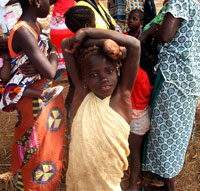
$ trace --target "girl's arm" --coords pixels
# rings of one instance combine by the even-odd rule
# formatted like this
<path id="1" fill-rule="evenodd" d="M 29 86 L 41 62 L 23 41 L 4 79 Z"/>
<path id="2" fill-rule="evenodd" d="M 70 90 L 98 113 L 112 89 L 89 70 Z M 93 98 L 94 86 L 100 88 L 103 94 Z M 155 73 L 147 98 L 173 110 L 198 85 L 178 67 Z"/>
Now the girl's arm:
<path id="1" fill-rule="evenodd" d="M 65 51 L 72 49 L 73 45 L 73 37 L 71 37 L 63 40 L 61 45 L 62 49 L 62 51 L 68 72 L 75 87 L 75 90 L 71 106 L 71 109 L 70 114 L 72 118 L 74 117 L 78 109 L 84 98 L 87 94 L 90 91 L 86 88 L 84 88 L 83 84 L 80 77 L 78 73 L 77 65 L 76 64 L 75 55 L 71 53 L 68 52 L 70 51 Z"/>
<path id="2" fill-rule="evenodd" d="M 55 74 L 56 74 L 58 58 L 56 54 L 51 54 L 49 57 L 49 61 L 48 59 L 39 48 L 37 40 L 35 38 L 27 28 L 23 27 L 21 27 L 16 31 L 14 35 L 12 45 L 13 43 L 13 50 L 17 53 L 21 52 L 22 50 L 28 57 L 30 62 L 35 66 L 37 71 L 43 76 L 50 79 L 54 78 Z"/>
<path id="3" fill-rule="evenodd" d="M 125 35 L 115 31 L 92 28 L 84 28 L 80 30 L 75 34 L 74 38 L 74 42 L 73 49 L 75 49 L 79 47 L 86 38 L 99 39 L 111 39 L 116 42 L 119 46 L 123 46 L 126 47 L 127 51 L 127 55 L 122 64 L 122 72 L 119 84 L 118 86 L 123 94 L 130 93 L 132 90 L 133 85 L 136 77 L 139 64 L 140 56 L 140 41 L 135 38 L 128 35 Z"/>
<path id="4" fill-rule="evenodd" d="M 69 53 L 69 52 L 65 50 L 71 50 L 73 46 L 74 42 L 74 37 L 69 37 L 71 38 L 67 38 L 63 40 L 61 45 L 62 49 L 62 51 L 67 68 L 67 70 L 69 73 L 73 83 L 75 85 L 76 89 L 80 89 L 81 90 L 83 86 L 79 75 L 78 73 L 78 69 L 77 69 L 75 57 L 73 53 Z"/>

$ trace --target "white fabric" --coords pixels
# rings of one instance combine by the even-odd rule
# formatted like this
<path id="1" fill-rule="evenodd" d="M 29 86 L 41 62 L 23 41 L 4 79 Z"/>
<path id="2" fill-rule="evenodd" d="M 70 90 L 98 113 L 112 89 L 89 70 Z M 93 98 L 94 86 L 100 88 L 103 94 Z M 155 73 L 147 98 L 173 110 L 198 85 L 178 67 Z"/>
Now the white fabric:
<path id="1" fill-rule="evenodd" d="M 1 8 L 5 8 L 6 4 L 10 1 L 8 0 L 0 0 L 0 6 Z"/>
<path id="2" fill-rule="evenodd" d="M 133 110 L 132 119 L 131 123 L 130 124 L 130 129 L 131 133 L 133 133 L 137 135 L 142 135 L 146 134 L 146 133 L 150 128 L 150 118 L 149 114 L 150 112 L 150 108 L 149 106 L 143 110 Z"/>
<path id="3" fill-rule="evenodd" d="M 6 6 L 5 6 L 8 2 L 10 0 L 1 0 L 0 7 L 0 21 L 2 29 L 3 34 L 4 33 L 6 33 L 10 32 L 10 31 L 13 27 L 22 13 L 22 10 L 19 3 L 16 3 L 12 5 Z"/>

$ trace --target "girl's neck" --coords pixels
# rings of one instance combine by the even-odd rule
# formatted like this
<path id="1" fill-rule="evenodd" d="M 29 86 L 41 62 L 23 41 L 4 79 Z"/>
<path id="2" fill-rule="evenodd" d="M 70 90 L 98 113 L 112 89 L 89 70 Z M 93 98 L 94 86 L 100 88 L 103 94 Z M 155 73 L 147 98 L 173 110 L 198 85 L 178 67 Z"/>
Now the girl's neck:
<path id="1" fill-rule="evenodd" d="M 28 8 L 25 10 L 23 10 L 23 12 L 19 20 L 21 20 L 25 21 L 30 24 L 33 23 L 35 23 L 37 20 L 37 16 L 34 10 Z"/>
<path id="2" fill-rule="evenodd" d="M 128 33 L 130 36 L 134 36 L 135 38 L 139 38 L 138 37 L 140 33 L 140 28 L 136 28 L 138 29 L 132 29 L 128 31 Z"/>

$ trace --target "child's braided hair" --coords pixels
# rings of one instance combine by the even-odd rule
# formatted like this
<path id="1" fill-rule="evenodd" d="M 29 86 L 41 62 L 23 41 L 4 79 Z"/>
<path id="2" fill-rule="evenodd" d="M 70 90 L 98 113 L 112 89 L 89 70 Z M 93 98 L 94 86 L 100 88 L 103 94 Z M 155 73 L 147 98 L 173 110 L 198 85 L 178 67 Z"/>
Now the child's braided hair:
<path id="1" fill-rule="evenodd" d="M 95 22 L 95 17 L 94 13 L 91 8 L 90 8 L 86 6 L 73 6 L 75 7 L 71 7 L 64 15 L 65 19 L 65 23 L 70 30 L 74 33 L 78 31 L 80 28 L 84 28 L 86 24 L 88 24 L 92 23 L 93 19 Z"/>
<path id="2" fill-rule="evenodd" d="M 93 56 L 102 55 L 112 62 L 114 66 L 115 64 L 117 67 L 117 61 L 115 61 L 108 57 L 106 53 L 104 52 L 103 48 L 95 45 L 87 48 L 81 48 L 78 55 L 77 59 L 78 69 L 79 74 L 81 77 L 81 73 L 82 74 L 84 70 L 83 71 L 84 66 L 87 61 L 89 57 Z"/>

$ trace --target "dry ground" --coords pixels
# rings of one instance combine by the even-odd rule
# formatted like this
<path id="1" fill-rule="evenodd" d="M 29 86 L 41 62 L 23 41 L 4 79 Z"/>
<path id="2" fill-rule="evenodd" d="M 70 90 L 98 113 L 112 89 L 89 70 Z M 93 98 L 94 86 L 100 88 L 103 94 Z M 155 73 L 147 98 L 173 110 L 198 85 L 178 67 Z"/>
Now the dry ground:
<path id="1" fill-rule="evenodd" d="M 14 191 L 13 180 L 10 171 L 11 171 L 10 167 L 11 159 L 11 152 L 12 142 L 16 120 L 17 120 L 16 116 L 16 112 L 7 113 L 0 111 L 0 191 Z M 200 140 L 199 142 L 200 136 L 200 111 L 197 111 L 196 116 L 196 123 L 197 127 L 193 139 L 191 139 L 188 149 L 184 166 L 182 172 L 178 176 L 176 181 L 176 185 L 177 191 L 200 191 Z M 60 80 L 60 84 L 65 86 L 64 95 L 65 97 L 68 89 L 68 82 L 66 76 Z M 49 24 L 50 16 L 46 19 L 40 20 L 45 28 L 48 29 Z M 155 0 L 158 11 L 163 1 L 161 0 Z M 128 182 L 127 178 L 124 178 L 122 185 L 123 188 L 126 188 Z M 143 182 L 143 186 L 149 182 L 147 175 L 144 175 L 145 178 Z M 65 190 L 62 180 L 59 190 Z M 105 2 L 106 4 L 106 0 L 102 0 Z"/>

